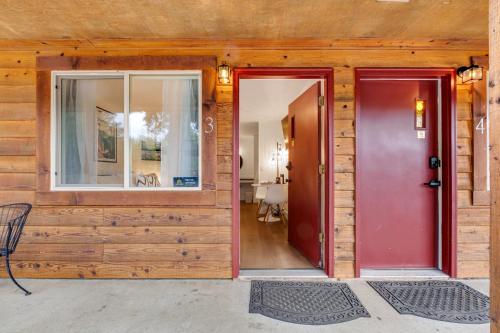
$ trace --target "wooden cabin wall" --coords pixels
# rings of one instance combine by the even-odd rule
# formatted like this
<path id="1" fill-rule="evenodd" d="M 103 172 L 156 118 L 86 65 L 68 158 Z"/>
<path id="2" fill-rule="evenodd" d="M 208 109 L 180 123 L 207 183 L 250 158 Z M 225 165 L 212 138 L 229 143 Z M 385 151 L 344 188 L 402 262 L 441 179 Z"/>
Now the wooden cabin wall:
<path id="1" fill-rule="evenodd" d="M 217 203 L 215 207 L 164 207 L 43 207 L 35 205 L 14 259 L 16 277 L 85 278 L 231 278 L 231 218 L 232 86 L 217 86 L 217 122 Z M 35 86 L 35 62 L 38 55 L 82 56 L 93 55 L 213 55 L 233 66 L 333 67 L 335 71 L 334 84 L 335 110 L 335 276 L 341 278 L 354 277 L 354 241 L 355 237 L 354 194 L 355 131 L 354 126 L 354 67 L 457 67 L 469 63 L 469 56 L 486 55 L 485 50 L 471 50 L 447 49 L 442 45 L 436 49 L 399 48 L 394 45 L 364 48 L 362 43 L 354 49 L 270 49 L 257 45 L 240 48 L 226 45 L 190 48 L 180 45 L 170 48 L 157 43 L 142 42 L 137 46 L 129 42 L 90 43 L 83 46 L 76 42 L 67 41 L 63 43 L 0 43 L 0 202 L 35 202 L 36 143 Z M 470 86 L 459 86 L 457 112 L 458 254 L 458 277 L 487 277 L 489 268 L 489 207 L 472 206 L 472 122 Z"/>

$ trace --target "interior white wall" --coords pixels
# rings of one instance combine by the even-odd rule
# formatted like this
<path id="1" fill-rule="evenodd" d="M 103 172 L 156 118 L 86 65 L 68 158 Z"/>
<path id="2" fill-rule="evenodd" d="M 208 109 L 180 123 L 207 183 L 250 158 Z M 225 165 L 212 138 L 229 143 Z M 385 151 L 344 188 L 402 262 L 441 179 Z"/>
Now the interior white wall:
<path id="1" fill-rule="evenodd" d="M 241 137 L 251 137 L 253 140 L 253 146 L 253 151 L 249 152 L 247 148 L 246 154 L 251 154 L 252 156 L 251 158 L 253 162 L 253 178 L 257 183 L 259 176 L 259 131 L 258 122 L 246 122 L 244 123 L 240 123 L 240 130 L 239 128 L 240 135 L 240 154 L 242 150 L 241 142 L 242 144 Z M 240 169 L 240 178 L 251 178 L 246 176 L 244 171 L 243 176 Z"/>
<path id="2" fill-rule="evenodd" d="M 254 135 L 240 135 L 240 145 L 239 149 L 240 153 L 243 163 L 240 169 L 240 179 L 255 179 L 255 171 L 254 158 L 255 154 L 254 149 Z"/>
<path id="3" fill-rule="evenodd" d="M 240 123 L 265 121 L 272 120 L 281 120 L 288 112 L 288 105 L 318 80 L 306 79 L 241 79 L 239 91 L 240 99 L 239 111 L 240 113 Z"/>
<path id="4" fill-rule="evenodd" d="M 240 144 L 239 151 L 243 158 L 243 166 L 240 170 L 240 200 L 245 201 L 251 201 L 254 195 L 255 188 L 251 185 L 258 182 L 259 166 L 259 130 L 257 122 L 246 122 L 244 123 L 240 123 Z"/>
<path id="5" fill-rule="evenodd" d="M 280 120 L 273 120 L 269 121 L 265 121 L 259 122 L 259 181 L 262 182 L 274 181 L 276 178 L 276 162 L 272 160 L 273 154 L 276 155 L 277 149 L 276 144 L 280 143 L 283 149 L 285 148 L 282 128 Z M 288 160 L 280 161 L 279 166 L 279 174 L 284 174 L 286 179 L 288 176 L 288 171 L 285 167 Z"/>
<path id="6" fill-rule="evenodd" d="M 257 182 L 275 181 L 276 176 L 276 163 L 272 161 L 273 154 L 276 155 L 276 143 L 279 142 L 284 149 L 284 139 L 281 124 L 281 120 L 272 120 L 268 121 L 264 121 L 248 123 L 242 123 L 240 127 L 240 153 L 244 160 L 243 166 L 240 170 L 240 179 L 253 179 Z M 280 174 L 288 175 L 286 167 L 286 162 L 280 162 Z M 249 163 L 253 163 L 250 167 Z"/>
<path id="7" fill-rule="evenodd" d="M 124 162 L 123 131 L 123 113 L 124 108 L 123 85 L 123 79 L 109 79 L 105 80 L 96 80 L 96 106 L 112 113 L 116 113 L 117 131 L 117 163 L 107 162 L 96 162 L 97 164 L 98 184 L 119 184 L 123 183 L 123 166 Z"/>
<path id="8" fill-rule="evenodd" d="M 255 168 L 256 172 L 254 177 L 257 182 L 275 181 L 276 175 L 276 163 L 271 161 L 273 154 L 276 154 L 276 142 L 280 143 L 285 150 L 284 138 L 281 121 L 288 113 L 288 105 L 292 102 L 313 84 L 318 80 L 292 79 L 242 79 L 240 83 L 240 140 L 243 135 L 248 135 L 249 131 L 252 126 L 257 126 L 257 134 L 253 131 L 258 143 L 255 147 L 258 158 L 254 161 L 259 165 Z M 279 164 L 279 174 L 284 174 L 287 178 L 286 159 Z"/>
<path id="9" fill-rule="evenodd" d="M 138 81 L 132 80 L 131 84 L 132 92 L 130 98 L 130 115 L 131 121 L 129 127 L 130 143 L 130 159 L 131 163 L 130 168 L 131 169 L 130 182 L 131 186 L 136 186 L 137 182 L 137 176 L 140 174 L 156 174 L 161 184 L 168 181 L 161 178 L 161 161 L 147 160 L 142 160 L 142 148 L 141 143 L 144 139 L 144 132 L 148 131 L 148 124 L 152 123 L 152 119 L 158 114 L 163 112 L 163 80 L 144 80 L 139 84 L 134 84 Z M 159 126 L 158 123 L 155 127 Z"/>

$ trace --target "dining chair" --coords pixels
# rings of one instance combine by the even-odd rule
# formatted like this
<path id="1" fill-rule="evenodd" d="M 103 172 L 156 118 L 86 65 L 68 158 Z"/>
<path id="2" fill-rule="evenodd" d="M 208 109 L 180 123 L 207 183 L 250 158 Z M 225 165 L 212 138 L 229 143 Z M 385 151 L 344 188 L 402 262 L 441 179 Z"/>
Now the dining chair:
<path id="1" fill-rule="evenodd" d="M 267 188 L 267 186 L 262 185 L 258 185 L 257 184 L 255 197 L 257 201 L 258 200 L 257 214 L 257 218 L 263 217 L 262 216 L 261 212 L 263 200 L 266 198 Z"/>
<path id="2" fill-rule="evenodd" d="M 278 210 L 279 218 L 280 216 L 280 221 L 284 221 L 282 213 L 282 209 L 284 204 L 287 200 L 288 194 L 287 189 L 287 185 L 283 184 L 272 184 L 268 185 L 266 195 L 263 201 L 263 203 L 267 205 L 267 207 L 264 219 L 265 222 L 269 222 L 269 216 L 272 212 L 274 206 Z"/>

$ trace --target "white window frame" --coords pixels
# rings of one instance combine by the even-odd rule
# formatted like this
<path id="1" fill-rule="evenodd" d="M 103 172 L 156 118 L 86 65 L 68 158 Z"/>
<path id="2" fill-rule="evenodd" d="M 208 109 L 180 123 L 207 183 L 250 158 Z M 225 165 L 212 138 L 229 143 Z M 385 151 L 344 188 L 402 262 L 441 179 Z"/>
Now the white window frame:
<path id="1" fill-rule="evenodd" d="M 139 191 L 202 191 L 202 156 L 203 152 L 202 145 L 202 70 L 101 70 L 97 71 L 79 70 L 73 70 L 71 71 L 51 71 L 51 100 L 50 117 L 51 127 L 50 140 L 50 185 L 51 191 L 63 192 L 74 191 L 124 191 L 128 192 Z M 130 145 L 129 134 L 130 83 L 133 76 L 141 77 L 150 76 L 164 77 L 173 78 L 177 77 L 198 79 L 198 124 L 199 128 L 198 145 L 198 187 L 130 187 Z M 124 83 L 124 129 L 123 127 L 124 135 L 124 179 L 123 186 L 57 186 L 57 176 L 56 172 L 61 169 L 57 157 L 61 147 L 57 141 L 60 130 L 58 127 L 58 109 L 61 100 L 60 96 L 61 92 L 57 87 L 60 78 L 77 78 L 86 76 L 100 78 L 110 77 L 111 78 L 122 78 Z"/>

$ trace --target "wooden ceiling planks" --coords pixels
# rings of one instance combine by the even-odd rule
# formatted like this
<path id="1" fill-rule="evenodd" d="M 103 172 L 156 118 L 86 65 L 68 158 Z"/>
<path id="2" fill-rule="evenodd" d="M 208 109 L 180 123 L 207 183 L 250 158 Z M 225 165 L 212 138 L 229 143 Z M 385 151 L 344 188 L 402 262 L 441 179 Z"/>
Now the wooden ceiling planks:
<path id="1" fill-rule="evenodd" d="M 204 39 L 311 39 L 377 38 L 398 39 L 488 39 L 488 0 L 412 0 L 408 3 L 381 3 L 374 0 L 333 0 L 311 1 L 284 0 L 278 1 L 259 0 L 249 1 L 230 0 L 210 1 L 169 1 L 135 0 L 112 1 L 88 0 L 62 1 L 57 2 L 29 0 L 5 0 L 0 15 L 0 39 L 27 39 L 36 40 L 67 39 L 80 40 L 84 43 L 89 40 L 127 38 Z"/>

